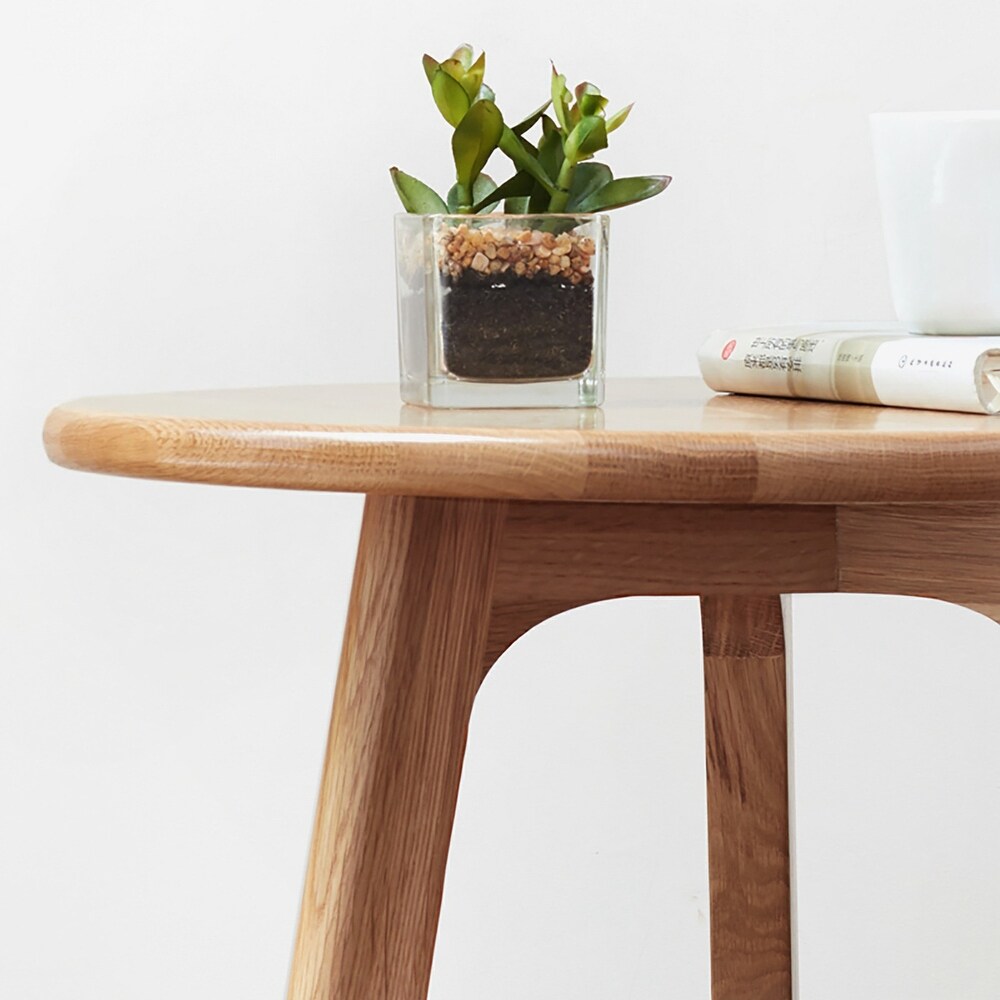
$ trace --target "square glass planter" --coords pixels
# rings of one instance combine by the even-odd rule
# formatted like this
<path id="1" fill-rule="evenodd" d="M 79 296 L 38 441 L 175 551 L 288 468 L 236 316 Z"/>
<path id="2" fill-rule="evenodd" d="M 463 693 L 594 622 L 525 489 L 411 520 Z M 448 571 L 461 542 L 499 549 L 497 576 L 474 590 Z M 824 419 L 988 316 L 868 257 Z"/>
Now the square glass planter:
<path id="1" fill-rule="evenodd" d="M 520 407 L 591 407 L 603 403 L 608 223 L 607 215 L 508 215 L 454 216 L 402 214 L 396 216 L 397 287 L 402 400 L 415 405 L 451 408 Z"/>

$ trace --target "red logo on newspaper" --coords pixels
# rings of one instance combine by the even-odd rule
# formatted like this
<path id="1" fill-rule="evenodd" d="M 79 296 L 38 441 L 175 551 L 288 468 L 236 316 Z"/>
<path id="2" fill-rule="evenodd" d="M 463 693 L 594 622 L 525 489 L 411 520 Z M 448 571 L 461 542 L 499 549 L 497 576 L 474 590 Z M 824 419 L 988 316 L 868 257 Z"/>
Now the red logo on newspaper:
<path id="1" fill-rule="evenodd" d="M 728 360 L 735 348 L 737 343 L 734 338 L 726 343 L 722 350 L 721 354 L 722 360 Z"/>

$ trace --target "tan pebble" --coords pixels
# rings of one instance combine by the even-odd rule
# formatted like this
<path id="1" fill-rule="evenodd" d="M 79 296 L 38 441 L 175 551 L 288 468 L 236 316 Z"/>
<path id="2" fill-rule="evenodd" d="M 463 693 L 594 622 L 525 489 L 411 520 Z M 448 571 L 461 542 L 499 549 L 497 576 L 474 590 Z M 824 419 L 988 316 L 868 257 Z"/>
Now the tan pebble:
<path id="1" fill-rule="evenodd" d="M 473 259 L 471 254 L 466 254 L 460 261 L 461 265 L 468 268 L 471 264 Z"/>
<path id="2" fill-rule="evenodd" d="M 485 272 L 489 267 L 489 260 L 486 255 L 481 252 L 478 252 L 471 261 L 471 267 L 480 272 Z"/>
<path id="3" fill-rule="evenodd" d="M 590 272 L 590 268 L 587 264 L 579 268 L 579 273 L 585 274 Z"/>
<path id="4" fill-rule="evenodd" d="M 485 246 L 483 251 L 488 259 L 492 260 L 496 258 L 498 252 L 496 246 L 492 242 L 488 242 Z"/>
<path id="5" fill-rule="evenodd" d="M 593 240 L 588 237 L 581 240 L 579 245 L 582 252 L 589 256 L 593 254 L 595 250 L 595 245 Z"/>
<path id="6" fill-rule="evenodd" d="M 577 273 L 570 274 L 570 279 L 571 283 L 575 285 L 581 283 L 582 279 L 581 275 Z"/>
<path id="7" fill-rule="evenodd" d="M 505 245 L 498 248 L 497 251 L 497 255 L 500 259 L 505 260 L 509 260 L 512 252 L 511 248 Z"/>
<path id="8" fill-rule="evenodd" d="M 555 238 L 553 234 L 548 232 L 542 233 L 542 244 L 551 250 L 555 247 Z"/>
<path id="9" fill-rule="evenodd" d="M 570 258 L 564 254 L 560 259 L 561 266 L 565 269 L 569 268 L 570 264 Z"/>
<path id="10" fill-rule="evenodd" d="M 542 258 L 546 258 L 550 257 L 552 251 L 547 246 L 541 245 L 536 248 L 535 253 L 537 257 Z"/>
<path id="11" fill-rule="evenodd" d="M 544 234 L 539 230 L 533 230 L 531 233 L 529 242 L 535 246 L 540 245 L 543 241 Z"/>
<path id="12" fill-rule="evenodd" d="M 524 261 L 518 260 L 514 265 L 514 270 L 516 274 L 520 276 L 525 274 L 526 269 L 527 271 L 526 265 Z"/>
<path id="13" fill-rule="evenodd" d="M 517 241 L 521 243 L 530 243 L 532 240 L 532 231 L 528 230 L 524 230 L 516 237 Z"/>

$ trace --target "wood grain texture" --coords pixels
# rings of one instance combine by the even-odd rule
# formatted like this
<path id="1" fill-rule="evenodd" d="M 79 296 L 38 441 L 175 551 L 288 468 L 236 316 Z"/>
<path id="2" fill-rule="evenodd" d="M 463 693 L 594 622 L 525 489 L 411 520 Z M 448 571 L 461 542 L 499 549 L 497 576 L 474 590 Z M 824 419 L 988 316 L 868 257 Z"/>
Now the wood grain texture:
<path id="1" fill-rule="evenodd" d="M 289 1000 L 425 1000 L 449 844 L 471 707 L 479 685 L 497 548 L 503 521 L 503 503 L 455 500 L 371 498 L 366 505 L 288 995 Z"/>
<path id="2" fill-rule="evenodd" d="M 934 598 L 970 606 L 993 617 L 1000 602 L 1000 562 L 995 551 L 1000 535 L 1000 509 L 994 504 L 949 504 L 945 505 L 880 505 L 840 508 L 837 513 L 838 556 L 838 590 L 849 592 L 901 594 Z"/>
<path id="3" fill-rule="evenodd" d="M 81 400 L 58 407 L 47 420 L 44 443 L 52 460 L 70 468 L 146 478 L 248 486 L 426 496 L 644 502 L 809 503 L 989 501 L 1000 498 L 1000 421 L 975 415 L 712 395 L 697 378 L 611 381 L 605 406 L 597 410 L 434 411 L 399 405 L 395 386 L 325 386 L 181 393 Z"/>
<path id="4" fill-rule="evenodd" d="M 708 802 L 712 1000 L 791 1000 L 791 943 L 785 663 L 781 607 L 779 597 L 711 596 L 701 600 L 704 653 Z"/>
<path id="5" fill-rule="evenodd" d="M 485 665 L 490 665 L 509 644 L 544 619 L 573 607 L 623 596 L 824 592 L 837 588 L 835 509 L 821 506 L 783 506 L 590 504 L 513 502 L 509 505 L 502 549 L 498 561 Z"/>
<path id="6" fill-rule="evenodd" d="M 586 411 L 431 411 L 399 406 L 395 387 L 303 387 L 82 400 L 55 409 L 45 427 L 49 457 L 68 468 L 156 479 L 295 489 L 367 492 L 367 502 L 290 986 L 289 1000 L 425 1000 L 469 715 L 481 678 L 503 649 L 539 621 L 585 603 L 630 595 L 701 594 L 705 664 L 714 1000 L 788 1000 L 791 988 L 785 666 L 779 593 L 843 591 L 912 594 L 960 603 L 1000 620 L 1000 565 L 992 551 L 1000 532 L 1000 420 L 974 416 L 795 401 L 713 396 L 694 378 L 611 382 L 605 408 Z"/>

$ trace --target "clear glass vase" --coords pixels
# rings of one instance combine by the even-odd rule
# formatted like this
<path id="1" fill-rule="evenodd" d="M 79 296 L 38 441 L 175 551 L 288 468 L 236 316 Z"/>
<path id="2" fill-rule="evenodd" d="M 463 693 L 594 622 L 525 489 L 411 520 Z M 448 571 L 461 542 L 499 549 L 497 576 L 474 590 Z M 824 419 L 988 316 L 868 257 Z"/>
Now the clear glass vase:
<path id="1" fill-rule="evenodd" d="M 510 215 L 454 216 L 399 214 L 395 219 L 401 394 L 405 403 L 434 407 L 592 407 L 603 403 L 608 223 L 607 215 Z"/>

